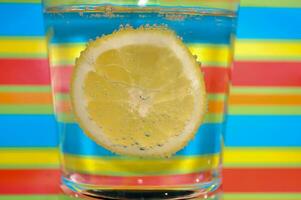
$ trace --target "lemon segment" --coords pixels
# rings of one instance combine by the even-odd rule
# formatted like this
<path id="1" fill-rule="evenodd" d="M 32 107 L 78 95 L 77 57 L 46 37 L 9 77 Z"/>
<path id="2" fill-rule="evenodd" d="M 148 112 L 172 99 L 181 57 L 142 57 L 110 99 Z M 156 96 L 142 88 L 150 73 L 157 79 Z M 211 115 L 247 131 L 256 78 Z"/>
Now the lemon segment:
<path id="1" fill-rule="evenodd" d="M 129 28 L 118 31 L 90 42 L 77 61 L 72 75 L 71 90 L 71 100 L 76 118 L 84 132 L 97 143 L 111 151 L 123 155 L 145 157 L 158 157 L 169 156 L 182 149 L 195 134 L 202 122 L 206 111 L 206 95 L 203 77 L 198 64 L 193 56 L 173 31 L 160 27 L 134 29 Z"/>

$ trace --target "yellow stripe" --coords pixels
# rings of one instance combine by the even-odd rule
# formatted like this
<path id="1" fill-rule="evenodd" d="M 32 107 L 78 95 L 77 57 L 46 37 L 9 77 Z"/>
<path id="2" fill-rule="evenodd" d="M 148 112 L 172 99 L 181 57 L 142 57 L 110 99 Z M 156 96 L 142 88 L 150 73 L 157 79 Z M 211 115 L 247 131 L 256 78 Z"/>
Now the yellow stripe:
<path id="1" fill-rule="evenodd" d="M 53 66 L 68 65 L 73 65 L 75 62 L 75 58 L 77 58 L 80 56 L 80 52 L 84 50 L 86 46 L 84 43 L 75 43 L 73 44 L 61 44 L 51 45 L 49 51 L 49 56 L 50 62 Z"/>
<path id="2" fill-rule="evenodd" d="M 238 40 L 235 46 L 235 50 L 236 54 L 235 55 L 236 59 L 262 59 L 285 60 L 301 60 L 301 41 L 269 41 L 249 40 Z"/>
<path id="3" fill-rule="evenodd" d="M 237 148 L 231 147 L 225 148 L 223 160 L 226 167 L 241 166 L 279 166 L 301 166 L 301 148 L 287 148 L 289 147 L 283 148 L 279 147 L 275 148 L 263 148 L 257 147 L 249 148 L 243 147 Z"/>
<path id="4" fill-rule="evenodd" d="M 93 157 L 95 158 L 87 157 L 82 157 L 71 155 L 65 155 L 64 160 L 64 165 L 70 170 L 92 174 L 113 175 L 153 175 L 172 174 L 191 173 L 196 172 L 202 170 L 208 170 L 213 168 L 217 168 L 219 163 L 219 155 L 209 156 L 179 157 L 175 157 L 168 159 L 142 159 L 113 157 Z"/>
<path id="5" fill-rule="evenodd" d="M 58 151 L 57 149 L 47 148 L 29 148 L 26 149 L 22 148 L 15 148 L 10 149 L 4 148 L 0 148 L 0 165 L 1 167 L 6 166 L 21 166 L 19 167 L 32 165 L 35 166 L 43 165 L 52 166 L 57 166 L 59 162 Z"/>
<path id="6" fill-rule="evenodd" d="M 210 65 L 227 66 L 230 57 L 229 52 L 229 47 L 226 45 L 212 45 L 202 44 L 204 45 L 189 44 L 188 46 L 192 53 L 192 54 L 197 56 L 198 61 L 205 65 Z M 74 64 L 75 58 L 79 57 L 81 51 L 85 49 L 86 45 L 83 43 L 79 43 L 75 44 L 60 44 L 52 45 L 50 49 L 50 58 L 52 65 L 67 65 Z"/>
<path id="7" fill-rule="evenodd" d="M 241 39 L 236 42 L 236 59 L 273 59 L 277 60 L 282 59 L 301 60 L 301 41 L 278 41 L 274 40 L 269 41 L 255 40 L 245 40 Z M 0 54 L 6 55 L 6 54 L 19 56 L 34 55 L 46 55 L 47 51 L 46 46 L 46 39 L 41 37 L 0 37 Z M 193 53 L 198 56 L 199 61 L 203 62 L 204 64 L 209 63 L 215 63 L 223 65 L 229 60 L 229 53 L 228 46 L 226 45 L 188 44 L 189 47 Z M 74 63 L 74 58 L 78 57 L 80 52 L 85 48 L 85 44 L 81 43 L 69 44 L 53 45 L 51 49 L 51 56 L 53 64 Z"/>
<path id="8" fill-rule="evenodd" d="M 227 45 L 215 45 L 197 44 L 189 44 L 188 47 L 192 53 L 192 54 L 197 56 L 197 60 L 204 65 L 211 66 L 209 65 L 227 66 L 230 61 L 230 47 Z"/>
<path id="9" fill-rule="evenodd" d="M 179 165 L 184 165 L 176 168 L 183 168 L 184 171 L 195 170 L 200 167 L 216 166 L 218 157 L 188 157 L 184 159 L 180 157 L 176 157 L 172 159 L 168 159 L 154 162 L 150 160 L 149 161 L 135 160 L 132 159 L 128 160 L 121 159 L 117 157 L 107 157 L 103 159 L 86 158 L 66 155 L 67 164 L 78 170 L 83 170 L 83 168 L 87 167 L 88 171 L 97 172 L 104 170 L 104 174 L 116 170 L 119 172 L 125 169 L 133 169 L 133 165 L 137 166 L 138 174 L 146 169 L 146 173 L 157 169 L 152 169 L 159 166 L 159 168 L 164 173 L 164 171 L 172 171 L 170 165 L 178 166 Z M 301 148 L 277 147 L 278 148 L 256 147 L 226 147 L 224 151 L 224 165 L 227 167 L 250 167 L 255 166 L 266 167 L 301 166 Z M 28 166 L 58 166 L 59 163 L 58 150 L 54 148 L 0 148 L 0 167 L 11 166 L 21 167 Z M 209 160 L 213 161 L 210 165 L 203 163 Z"/>
<path id="10" fill-rule="evenodd" d="M 3 55 L 13 55 L 17 57 L 21 56 L 22 57 L 26 57 L 32 55 L 32 56 L 39 55 L 47 55 L 47 47 L 45 38 L 39 37 L 35 37 L 31 38 L 25 37 L 24 38 L 20 37 L 17 38 L 13 37 L 0 37 L 0 56 Z"/>

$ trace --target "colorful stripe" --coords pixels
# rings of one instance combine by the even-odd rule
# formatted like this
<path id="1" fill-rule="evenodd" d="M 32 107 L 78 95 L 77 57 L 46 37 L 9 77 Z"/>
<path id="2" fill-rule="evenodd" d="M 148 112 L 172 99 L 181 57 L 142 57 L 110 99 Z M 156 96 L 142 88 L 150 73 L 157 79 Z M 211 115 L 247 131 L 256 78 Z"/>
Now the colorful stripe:
<path id="1" fill-rule="evenodd" d="M 301 149 L 298 147 L 294 148 L 294 147 L 290 148 L 286 147 L 274 147 L 270 148 L 266 147 L 226 147 L 223 156 L 223 160 L 224 164 L 223 164 L 226 168 L 233 167 L 264 167 L 262 168 L 271 167 L 301 167 Z"/>
<path id="2" fill-rule="evenodd" d="M 2 195 L 15 194 L 13 195 L 20 194 L 24 195 L 29 194 L 60 194 L 61 190 L 59 186 L 60 180 L 60 171 L 57 169 L 34 169 L 22 170 L 6 169 L 2 169 L 0 172 L 0 194 Z M 24 180 L 26 180 L 26 184 L 24 184 Z"/>
<path id="3" fill-rule="evenodd" d="M 40 168 L 57 168 L 59 164 L 59 154 L 58 149 L 54 148 L 4 148 L 0 148 L 0 158 L 1 156 L 0 164 L 0 168 L 11 168 L 9 169 L 18 168 L 29 168 L 33 169 Z"/>
<path id="4" fill-rule="evenodd" d="M 177 174 L 184 174 L 197 172 L 215 169 L 219 166 L 219 159 L 220 159 L 218 155 L 199 156 L 191 157 L 187 156 L 183 157 L 179 156 L 166 159 L 143 159 L 115 157 L 108 156 L 104 157 L 81 157 L 73 155 L 64 154 L 63 159 L 64 166 L 66 170 L 83 173 L 90 174 L 110 175 L 119 176 L 160 175 Z"/>
<path id="5" fill-rule="evenodd" d="M 245 38 L 246 39 L 254 38 L 264 40 L 276 39 L 277 40 L 299 40 L 301 39 L 300 35 L 301 29 L 299 25 L 301 20 L 301 9 L 297 8 L 277 8 L 241 7 L 239 13 L 238 27 L 237 33 L 237 37 L 241 39 Z M 301 4 L 299 1 L 296 5 L 296 7 Z M 282 58 L 284 58 L 286 54 L 282 54 Z M 263 4 L 269 0 L 264 0 Z M 291 2 L 291 5 L 296 2 L 297 1 Z M 247 0 L 250 2 L 252 0 Z M 275 2 L 276 0 L 271 0 Z M 278 0 L 279 3 L 281 0 Z M 260 0 L 256 0 L 257 2 Z"/>
<path id="6" fill-rule="evenodd" d="M 204 73 L 206 88 L 207 92 L 210 93 L 225 93 L 228 91 L 229 73 L 229 69 L 225 68 L 209 67 L 205 67 L 201 69 Z M 72 66 L 66 66 L 64 67 L 57 67 L 51 68 L 52 77 L 56 80 L 60 80 L 53 84 L 53 88 L 55 92 L 66 93 L 68 93 L 70 88 L 70 82 L 72 70 Z"/>
<path id="7" fill-rule="evenodd" d="M 12 93 L 16 92 L 16 93 L 20 92 L 24 93 L 27 92 L 31 92 L 40 93 L 38 92 L 44 93 L 49 92 L 51 91 L 51 87 L 49 85 L 43 86 L 45 85 L 7 85 L 1 84 L 0 87 L 0 92 L 6 93 Z"/>
<path id="8" fill-rule="evenodd" d="M 223 200 L 275 200 L 300 200 L 301 198 L 301 194 L 299 193 L 225 193 L 220 195 Z M 0 200 L 71 200 L 75 198 L 71 197 L 61 194 L 63 195 L 2 195 L 0 196 Z M 220 198 L 218 197 L 214 197 L 210 198 L 209 196 L 209 200 L 217 200 Z"/>
<path id="9" fill-rule="evenodd" d="M 31 195 L 26 194 L 28 195 L 0 195 L 0 200 L 74 200 L 74 198 L 66 195 L 61 194 L 59 195 L 35 195 L 29 194 Z"/>
<path id="10" fill-rule="evenodd" d="M 57 126 L 53 115 L 23 115 L 19 114 L 17 115 L 0 115 L 0 129 L 3 134 L 1 135 L 0 146 L 3 147 L 54 147 L 58 145 Z"/>
<path id="11" fill-rule="evenodd" d="M 33 92 L 19 92 L 15 93 L 7 92 L 0 92 L 0 104 L 51 104 L 52 102 L 52 98 L 50 93 L 48 92 L 41 93 Z"/>
<path id="12" fill-rule="evenodd" d="M 225 147 L 223 154 L 223 162 L 224 167 L 229 168 L 237 168 L 256 167 L 265 168 L 269 167 L 278 168 L 284 167 L 288 168 L 292 168 L 301 166 L 301 156 L 300 158 L 301 149 L 298 147 L 293 148 L 285 147 L 276 147 L 272 148 L 262 147 Z M 59 153 L 58 149 L 54 148 L 22 148 L 0 148 L 0 155 L 2 159 L 0 161 L 0 168 L 12 168 L 16 169 L 37 168 L 56 168 L 59 164 Z M 139 159 L 137 162 L 141 162 Z M 75 162 L 81 162 L 80 160 Z M 35 158 L 34 160 L 31 158 Z"/>
<path id="13" fill-rule="evenodd" d="M 22 58 L 30 59 L 35 58 L 46 58 L 47 56 L 47 52 L 46 41 L 45 37 L 22 37 L 18 36 L 20 37 L 0 37 L 0 58 L 15 58 L 13 59 Z M 24 60 L 26 65 L 27 61 L 23 59 L 22 64 Z"/>
<path id="14" fill-rule="evenodd" d="M 260 106 L 252 105 L 253 106 L 247 105 L 231 105 L 229 108 L 229 114 L 234 115 L 265 115 L 263 116 L 272 115 L 270 116 L 277 115 L 289 115 L 294 116 L 292 115 L 300 116 L 301 114 L 301 112 L 300 105 L 290 106 L 292 105 L 287 106 L 281 105 L 271 106 L 273 105 L 266 106 L 268 105 L 258 105 Z"/>
<path id="15" fill-rule="evenodd" d="M 301 146 L 300 134 L 301 126 L 300 119 L 301 121 L 301 116 L 299 115 L 292 116 L 288 115 L 289 116 L 255 115 L 229 115 L 227 118 L 227 126 L 225 142 L 227 146 L 236 147 L 294 147 Z"/>
<path id="16" fill-rule="evenodd" d="M 64 143 L 62 147 L 62 151 L 67 154 L 87 156 L 116 156 L 116 155 L 102 147 L 98 145 L 88 137 L 84 134 L 77 124 L 60 124 L 60 130 L 65 132 L 64 137 Z M 193 156 L 204 155 L 215 154 L 220 152 L 220 138 L 222 131 L 223 126 L 220 124 L 203 124 L 198 131 L 195 136 L 193 140 L 191 140 L 187 146 L 178 152 L 177 151 L 176 155 L 181 156 Z"/>
<path id="17" fill-rule="evenodd" d="M 301 193 L 279 193 L 281 192 L 275 193 L 249 193 L 243 192 L 245 193 L 225 193 L 222 195 L 224 200 L 300 200 L 301 198 Z"/>
<path id="18" fill-rule="evenodd" d="M 244 60 L 251 61 L 249 60 L 264 61 L 283 61 L 281 62 L 290 61 L 301 61 L 301 40 L 267 40 L 243 39 L 239 39 L 235 45 L 235 60 L 238 61 Z"/>
<path id="19" fill-rule="evenodd" d="M 6 73 L 0 73 L 0 84 L 15 84 L 15 85 L 19 84 L 28 85 L 49 85 L 50 81 L 49 73 L 48 64 L 46 59 L 26 59 L 26 61 L 23 59 L 0 59 L 0 71 Z M 23 47 L 19 47 L 17 48 L 21 48 Z"/>
<path id="20" fill-rule="evenodd" d="M 224 169 L 223 175 L 224 177 L 224 184 L 223 188 L 226 193 L 241 192 L 252 192 L 256 193 L 263 192 L 267 192 L 271 193 L 282 192 L 300 193 L 301 189 L 299 185 L 299 181 L 301 178 L 301 169 L 293 168 L 285 168 L 279 169 L 269 168 L 265 169 L 255 168 L 251 168 L 247 169 Z M 0 194 L 60 194 L 59 183 L 58 185 L 60 176 L 59 170 L 0 170 Z M 149 177 L 156 181 L 156 177 Z M 24 180 L 27 180 L 27 184 L 24 185 Z"/>
<path id="21" fill-rule="evenodd" d="M 299 40 L 295 40 L 291 41 L 287 40 L 257 40 L 239 39 L 236 43 L 236 47 L 235 58 L 238 60 L 258 60 L 256 61 L 264 60 L 296 61 L 301 60 L 300 51 L 301 53 L 301 44 Z M 28 58 L 35 58 L 46 57 L 46 42 L 44 38 L 38 37 L 27 37 L 23 38 L 19 37 L 0 37 L 0 57 Z M 190 47 L 193 53 L 194 52 L 209 60 L 201 60 L 206 67 L 206 65 L 219 66 L 225 66 L 229 58 L 226 46 L 221 45 L 217 46 L 208 45 L 204 45 L 204 47 L 195 48 L 194 44 Z M 56 45 L 51 48 L 51 63 L 54 65 L 63 65 L 74 64 L 74 58 L 78 57 L 80 52 L 86 47 L 82 44 L 75 44 L 69 45 L 66 44 L 62 45 Z"/>
<path id="22" fill-rule="evenodd" d="M 223 170 L 224 183 L 223 187 L 224 191 L 229 192 L 271 192 L 269 193 L 277 192 L 283 192 L 300 193 L 301 191 L 300 183 L 301 177 L 301 168 L 242 168 L 244 169 L 236 168 L 227 168 Z"/>
<path id="23" fill-rule="evenodd" d="M 244 95 L 248 94 L 269 95 L 297 95 L 297 96 L 301 95 L 301 88 L 299 87 L 267 87 L 263 86 L 259 87 L 245 86 L 234 86 L 232 87 L 231 88 L 231 95 Z"/>
<path id="24" fill-rule="evenodd" d="M 232 75 L 233 79 L 232 81 L 233 85 L 246 86 L 285 86 L 289 87 L 289 86 L 293 87 L 301 86 L 300 76 L 301 72 L 301 67 L 300 69 L 301 62 L 271 62 L 249 61 L 238 61 L 235 62 L 233 71 Z M 301 44 L 300 49 L 301 51 Z"/>
<path id="25" fill-rule="evenodd" d="M 298 0 L 285 0 L 287 1 L 279 0 L 245 0 L 241 1 L 241 7 L 262 7 L 266 8 L 269 7 L 288 8 L 300 8 L 301 6 L 301 2 Z M 41 3 L 41 0 L 1 0 L 0 2 L 3 3 Z"/>
<path id="26" fill-rule="evenodd" d="M 279 105 L 283 106 L 288 105 L 301 105 L 301 94 L 297 95 L 298 94 L 283 94 L 243 94 L 233 94 L 229 96 L 229 101 L 230 105 L 247 105 L 251 106 L 256 105 Z"/>
<path id="27" fill-rule="evenodd" d="M 43 23 L 42 8 L 41 4 L 12 4 L 6 3 L 4 4 L 0 2 L 0 17 L 1 23 L 0 36 L 14 35 L 23 36 L 40 36 L 44 35 L 44 28 Z"/>
<path id="28" fill-rule="evenodd" d="M 301 116 L 288 116 L 244 115 L 229 115 L 227 118 L 227 132 L 225 140 L 227 146 L 232 146 L 234 147 L 239 146 L 244 147 L 248 146 L 261 147 L 273 147 L 277 146 L 282 147 L 294 147 L 301 146 L 301 140 L 299 140 L 301 126 L 300 122 Z M 56 146 L 58 138 L 57 137 L 57 129 L 55 120 L 53 115 L 0 115 L 0 129 L 4 133 L 1 138 L 0 142 L 0 146 L 9 147 L 14 147 L 18 146 L 25 147 L 50 146 Z M 211 135 L 212 131 L 211 129 L 207 136 Z M 258 135 L 260 135 L 260 139 L 258 139 Z M 45 127 L 49 127 L 46 130 Z M 285 135 L 283 130 L 285 130 Z"/>
<path id="29" fill-rule="evenodd" d="M 227 67 L 228 65 L 230 56 L 229 51 L 229 46 L 221 44 L 212 45 L 206 44 L 187 44 L 188 47 L 194 55 L 197 55 L 199 61 L 205 66 L 214 66 Z M 83 51 L 86 47 L 86 43 L 63 43 L 61 44 L 51 44 L 50 51 L 50 61 L 53 66 L 57 66 L 74 65 L 75 58 L 79 57 L 81 51 Z"/>
<path id="30" fill-rule="evenodd" d="M 19 115 L 26 114 L 52 114 L 53 112 L 52 105 L 43 105 L 45 104 L 40 105 L 36 104 L 37 105 L 17 105 L 1 104 L 0 107 L 0 114 L 21 114 Z"/>

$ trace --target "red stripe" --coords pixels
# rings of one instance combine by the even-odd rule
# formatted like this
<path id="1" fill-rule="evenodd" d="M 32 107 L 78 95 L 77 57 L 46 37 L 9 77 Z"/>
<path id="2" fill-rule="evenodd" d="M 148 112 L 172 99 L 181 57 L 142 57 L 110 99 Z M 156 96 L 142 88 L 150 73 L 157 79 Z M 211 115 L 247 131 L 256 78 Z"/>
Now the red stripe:
<path id="1" fill-rule="evenodd" d="M 246 61 L 238 61 L 234 63 L 233 76 L 233 84 L 241 86 L 301 86 L 301 62 L 268 62 Z"/>
<path id="2" fill-rule="evenodd" d="M 227 68 L 214 67 L 210 66 L 212 67 L 206 67 L 202 68 L 202 70 L 204 73 L 206 87 L 206 91 L 210 93 L 224 93 L 228 91 L 230 76 L 230 70 Z"/>
<path id="3" fill-rule="evenodd" d="M 56 194 L 60 193 L 60 175 L 59 170 L 50 169 L 44 170 L 40 170 L 34 169 L 36 170 L 0 170 L 0 194 L 52 194 Z"/>
<path id="4" fill-rule="evenodd" d="M 224 179 L 223 188 L 225 192 L 287 192 L 296 193 L 301 192 L 301 168 L 256 168 L 246 168 L 240 169 L 236 168 L 234 169 L 224 169 L 223 173 Z M 60 193 L 59 182 L 60 184 L 60 175 L 59 170 L 49 169 L 45 170 L 39 169 L 34 170 L 0 170 L 0 194 L 56 194 Z M 107 184 L 113 184 L 120 183 L 132 185 L 139 182 L 143 185 L 163 184 L 170 185 L 181 182 L 181 183 L 186 184 L 192 181 L 196 181 L 198 179 L 202 181 L 206 181 L 209 174 L 201 174 L 178 175 L 170 176 L 149 176 L 143 177 L 143 181 L 138 181 L 139 177 L 129 177 L 131 178 L 115 177 L 111 178 L 103 176 L 98 176 L 93 178 L 89 177 L 90 181 L 96 183 L 100 180 L 105 182 Z"/>
<path id="5" fill-rule="evenodd" d="M 50 83 L 48 63 L 47 59 L 0 59 L 0 84 L 17 84 L 40 85 L 45 85 Z"/>
<path id="6" fill-rule="evenodd" d="M 55 67 L 51 68 L 52 86 L 55 92 L 69 93 L 67 92 L 69 92 L 71 76 L 72 71 L 72 67 L 70 66 L 64 66 L 60 67 Z"/>
<path id="7" fill-rule="evenodd" d="M 204 73 L 205 80 L 207 92 L 212 93 L 223 93 L 227 91 L 228 91 L 229 75 L 229 69 L 224 68 L 212 67 L 205 67 L 201 69 Z M 56 92 L 68 92 L 69 90 L 70 81 L 72 69 L 72 66 L 61 66 L 59 67 L 55 67 L 51 69 L 51 73 L 54 80 L 55 78 L 54 84 L 53 82 L 53 87 Z"/>
<path id="8" fill-rule="evenodd" d="M 257 168 L 258 169 L 252 168 L 248 168 L 240 169 L 234 168 L 236 169 L 224 169 L 223 172 L 224 181 L 223 188 L 225 192 L 289 192 L 294 193 L 301 192 L 301 168 Z"/>

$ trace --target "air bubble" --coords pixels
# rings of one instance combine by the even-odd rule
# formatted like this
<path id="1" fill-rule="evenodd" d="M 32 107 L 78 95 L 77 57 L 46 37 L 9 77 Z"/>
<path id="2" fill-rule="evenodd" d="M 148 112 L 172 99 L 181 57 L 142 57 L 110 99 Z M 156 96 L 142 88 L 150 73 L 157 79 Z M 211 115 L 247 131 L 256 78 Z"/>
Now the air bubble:
<path id="1" fill-rule="evenodd" d="M 125 28 L 133 28 L 129 25 L 131 24 L 127 24 L 126 23 Z"/>
<path id="2" fill-rule="evenodd" d="M 150 137 L 152 135 L 150 133 L 146 132 L 144 133 L 145 137 Z"/>

